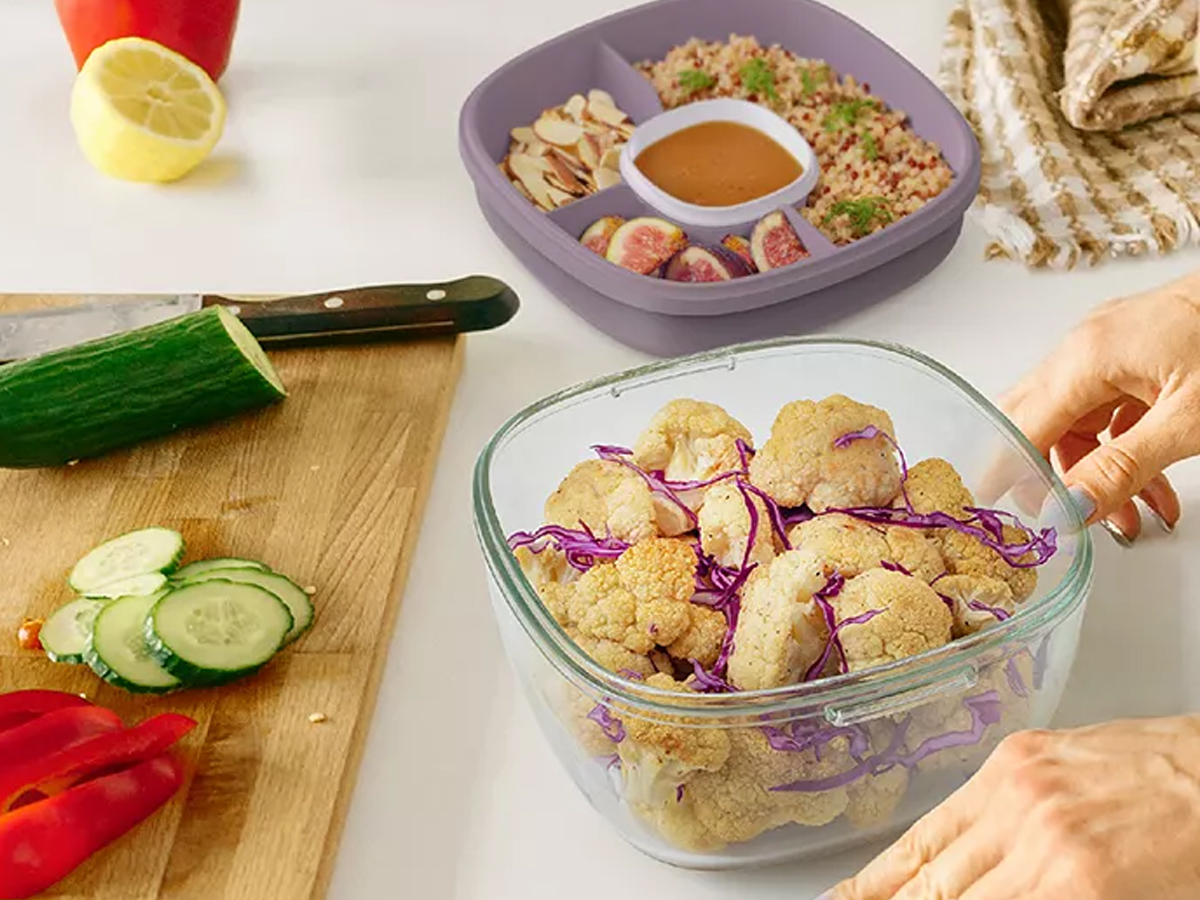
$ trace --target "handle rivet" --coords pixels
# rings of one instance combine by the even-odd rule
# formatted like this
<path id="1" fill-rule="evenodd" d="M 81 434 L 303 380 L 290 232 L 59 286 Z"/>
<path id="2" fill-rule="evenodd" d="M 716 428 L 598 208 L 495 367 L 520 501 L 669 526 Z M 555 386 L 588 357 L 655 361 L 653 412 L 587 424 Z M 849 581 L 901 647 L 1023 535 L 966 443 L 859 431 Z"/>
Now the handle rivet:
<path id="1" fill-rule="evenodd" d="M 240 307 L 235 305 L 231 305 L 226 308 L 229 313 L 235 316 L 239 316 L 241 311 Z"/>
<path id="2" fill-rule="evenodd" d="M 325 300 L 323 304 L 327 309 L 336 309 L 342 307 L 344 304 L 344 299 L 336 295 Z"/>
<path id="3" fill-rule="evenodd" d="M 434 289 L 427 292 L 426 296 L 428 300 L 435 301 L 444 299 L 447 295 L 446 291 L 439 289 Z"/>

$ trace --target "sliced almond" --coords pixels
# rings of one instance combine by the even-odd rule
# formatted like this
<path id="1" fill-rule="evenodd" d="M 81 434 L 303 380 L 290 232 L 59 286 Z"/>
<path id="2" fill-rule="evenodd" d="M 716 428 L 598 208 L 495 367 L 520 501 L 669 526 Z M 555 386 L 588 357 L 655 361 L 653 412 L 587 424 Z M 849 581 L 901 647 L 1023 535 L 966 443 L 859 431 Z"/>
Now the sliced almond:
<path id="1" fill-rule="evenodd" d="M 535 141 L 536 137 L 532 128 L 528 126 L 521 126 L 512 129 L 510 133 L 512 140 L 518 144 L 525 145 L 529 144 Z"/>
<path id="2" fill-rule="evenodd" d="M 588 110 L 588 114 L 593 118 L 608 125 L 617 126 L 625 122 L 628 118 L 627 114 L 613 106 L 608 104 L 598 103 L 589 103 Z"/>
<path id="3" fill-rule="evenodd" d="M 510 158 L 509 164 L 512 171 L 517 176 L 536 202 L 542 205 L 550 206 L 549 186 L 546 182 L 544 174 L 533 158 L 523 155 Z"/>
<path id="4" fill-rule="evenodd" d="M 572 119 L 577 122 L 581 122 L 585 111 L 587 107 L 587 100 L 583 95 L 575 94 L 563 105 L 563 111 Z"/>
<path id="5" fill-rule="evenodd" d="M 534 124 L 533 129 L 538 138 L 547 143 L 562 146 L 571 146 L 577 143 L 582 133 L 582 128 L 576 123 L 543 116 Z"/>
<path id="6" fill-rule="evenodd" d="M 594 135 L 585 133 L 581 138 L 577 145 L 577 152 L 582 163 L 589 169 L 594 169 L 599 166 L 601 151 L 600 146 Z"/>
<path id="7" fill-rule="evenodd" d="M 634 126 L 630 123 L 625 123 L 617 127 L 616 131 L 625 141 L 629 140 L 634 135 Z"/>
<path id="8" fill-rule="evenodd" d="M 559 187 L 570 193 L 583 193 L 584 187 L 567 165 L 556 154 L 545 158 L 551 168 L 551 183 L 557 182 Z"/>
<path id="9" fill-rule="evenodd" d="M 532 156 L 543 156 L 550 152 L 550 146 L 540 140 L 535 140 L 525 147 L 525 154 Z"/>
<path id="10" fill-rule="evenodd" d="M 615 147 L 611 147 L 605 151 L 601 157 L 598 171 L 609 170 L 615 171 L 619 169 L 619 163 L 621 151 Z"/>
<path id="11" fill-rule="evenodd" d="M 573 201 L 576 198 L 565 192 L 549 187 L 548 191 L 550 199 L 556 208 L 563 206 Z"/>
<path id="12" fill-rule="evenodd" d="M 587 99 L 589 104 L 595 104 L 606 105 L 612 107 L 616 106 L 614 99 L 608 92 L 600 89 L 594 89 L 589 91 Z"/>
<path id="13" fill-rule="evenodd" d="M 510 169 L 512 169 L 512 161 L 518 159 L 522 160 L 521 165 L 527 166 L 542 172 L 549 172 L 553 170 L 551 162 L 545 157 L 526 154 L 524 153 L 510 155 Z"/>
<path id="14" fill-rule="evenodd" d="M 621 175 L 617 171 L 607 168 L 601 168 L 596 170 L 596 180 L 598 189 L 603 190 L 621 183 L 622 181 Z"/>

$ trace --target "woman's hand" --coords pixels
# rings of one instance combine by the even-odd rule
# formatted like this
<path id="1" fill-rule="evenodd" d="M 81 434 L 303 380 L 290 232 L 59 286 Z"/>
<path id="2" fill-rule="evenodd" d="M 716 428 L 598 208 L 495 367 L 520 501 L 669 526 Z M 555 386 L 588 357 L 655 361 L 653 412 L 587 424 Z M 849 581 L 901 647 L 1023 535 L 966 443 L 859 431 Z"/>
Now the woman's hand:
<path id="1" fill-rule="evenodd" d="M 1170 531 L 1180 516 L 1179 500 L 1163 472 L 1170 464 L 1200 453 L 1200 277 L 1198 273 L 1144 294 L 1107 303 L 1097 309 L 1062 341 L 1047 359 L 1002 398 L 1000 405 L 1040 452 L 1057 464 L 1087 523 L 1102 521 L 1128 543 L 1139 535 L 1142 521 L 1132 498 L 1140 497 Z"/>
<path id="2" fill-rule="evenodd" d="M 971 781 L 922 820 L 857 876 L 831 891 L 829 900 L 1194 900 L 1200 896 L 1200 716 L 1147 720 L 1132 720 L 1058 732 L 1022 732 L 1005 739 Z"/>

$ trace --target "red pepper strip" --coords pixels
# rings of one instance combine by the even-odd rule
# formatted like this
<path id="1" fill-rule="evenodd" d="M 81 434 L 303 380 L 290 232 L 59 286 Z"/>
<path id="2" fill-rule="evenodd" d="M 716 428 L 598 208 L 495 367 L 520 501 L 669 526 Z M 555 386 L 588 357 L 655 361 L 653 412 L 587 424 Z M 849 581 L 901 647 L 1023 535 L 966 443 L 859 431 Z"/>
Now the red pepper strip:
<path id="1" fill-rule="evenodd" d="M 0 733 L 0 782 L 4 781 L 13 773 L 34 762 L 101 736 L 120 732 L 124 725 L 117 714 L 103 707 L 85 706 L 60 709 Z"/>
<path id="2" fill-rule="evenodd" d="M 183 785 L 185 778 L 183 763 L 172 754 L 165 754 L 140 763 L 135 767 L 101 777 L 71 789 L 55 797 L 40 801 L 0 817 L 0 897 L 4 900 L 23 900 L 46 890 L 66 877 L 89 857 L 129 831 L 168 802 Z"/>
<path id="3" fill-rule="evenodd" d="M 18 766 L 5 766 L 0 772 L 0 814 L 9 811 L 18 800 L 31 791 L 47 796 L 54 796 L 90 777 L 129 766 L 161 754 L 196 727 L 196 721 L 183 715 L 168 713 L 150 718 L 130 729 L 100 735 L 73 746 L 52 751 Z"/>
<path id="4" fill-rule="evenodd" d="M 76 694 L 47 690 L 26 690 L 0 694 L 0 732 L 25 723 L 47 713 L 69 707 L 90 706 L 89 702 Z"/>

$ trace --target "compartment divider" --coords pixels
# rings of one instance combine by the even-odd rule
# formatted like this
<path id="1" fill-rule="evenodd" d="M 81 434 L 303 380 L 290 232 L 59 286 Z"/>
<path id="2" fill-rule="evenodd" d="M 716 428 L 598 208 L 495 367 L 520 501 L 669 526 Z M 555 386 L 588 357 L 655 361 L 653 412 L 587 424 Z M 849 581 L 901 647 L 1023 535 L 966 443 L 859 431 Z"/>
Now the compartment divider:
<path id="1" fill-rule="evenodd" d="M 639 198 L 630 186 L 620 183 L 578 200 L 545 214 L 576 241 L 588 227 L 596 221 L 606 216 L 618 216 L 627 219 L 643 216 L 658 216 L 656 212 Z"/>
<path id="2" fill-rule="evenodd" d="M 648 79 L 635 69 L 627 59 L 608 43 L 601 41 L 596 46 L 595 70 L 598 87 L 609 92 L 613 97 L 618 107 L 628 114 L 635 126 L 664 111 L 656 90 Z"/>
<path id="3" fill-rule="evenodd" d="M 788 205 L 782 208 L 785 216 L 792 225 L 800 240 L 810 253 L 809 259 L 815 260 L 825 258 L 839 252 L 839 248 L 826 238 L 823 233 L 809 222 L 795 206 Z"/>

